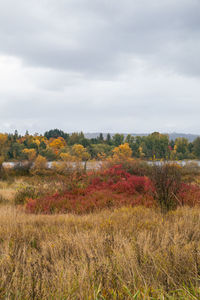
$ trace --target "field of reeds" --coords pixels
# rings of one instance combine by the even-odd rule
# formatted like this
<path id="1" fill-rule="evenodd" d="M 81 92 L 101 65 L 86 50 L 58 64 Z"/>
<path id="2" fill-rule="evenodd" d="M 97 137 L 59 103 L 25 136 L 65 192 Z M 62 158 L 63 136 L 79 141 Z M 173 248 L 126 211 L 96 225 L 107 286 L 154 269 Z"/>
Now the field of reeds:
<path id="1" fill-rule="evenodd" d="M 198 182 L 199 174 L 198 169 L 194 175 L 190 169 L 180 169 L 175 166 L 167 166 L 151 169 L 144 166 L 126 166 L 118 165 L 109 167 L 96 172 L 71 174 L 67 176 L 62 174 L 55 174 L 27 176 L 6 176 L 0 182 L 0 299 L 121 299 L 200 299 L 200 190 Z"/>
<path id="2" fill-rule="evenodd" d="M 141 207 L 128 207 L 80 216 L 70 214 L 49 216 L 39 215 L 28 215 L 11 206 L 1 206 L 0 211 L 0 299 L 7 299 L 200 299 L 200 242 L 200 210 L 196 208 L 180 208 L 163 216 L 158 210 Z"/>

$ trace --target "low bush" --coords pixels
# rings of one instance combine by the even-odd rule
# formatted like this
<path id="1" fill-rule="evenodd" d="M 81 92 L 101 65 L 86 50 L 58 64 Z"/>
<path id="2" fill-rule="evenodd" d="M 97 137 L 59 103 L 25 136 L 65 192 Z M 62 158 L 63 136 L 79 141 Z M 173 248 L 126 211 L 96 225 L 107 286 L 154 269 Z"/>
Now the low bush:
<path id="1" fill-rule="evenodd" d="M 161 209 L 162 212 L 166 212 L 177 207 L 178 203 L 178 199 L 177 196 L 181 188 L 181 176 L 180 167 L 177 165 L 168 164 L 164 164 L 162 165 L 156 165 L 152 166 L 150 177 L 152 182 L 154 186 L 154 191 L 153 193 L 156 200 Z"/>
<path id="2" fill-rule="evenodd" d="M 98 173 L 91 181 L 88 187 L 88 189 L 100 189 L 105 188 L 110 189 L 116 192 L 121 193 L 129 194 L 142 193 L 142 194 L 153 190 L 153 187 L 150 180 L 147 177 L 143 176 L 139 176 L 133 175 L 129 173 L 125 170 L 124 169 L 122 165 L 117 165 Z"/>
<path id="3" fill-rule="evenodd" d="M 187 182 L 192 183 L 198 179 L 200 175 L 200 167 L 197 162 L 193 161 L 191 162 L 187 162 L 181 169 L 181 173 L 183 181 L 189 183 Z"/>
<path id="4" fill-rule="evenodd" d="M 151 166 L 146 162 L 139 159 L 130 159 L 128 160 L 119 160 L 116 164 L 116 162 L 111 160 L 106 163 L 107 169 L 117 166 L 118 166 L 122 167 L 125 171 L 133 175 L 142 176 L 148 176 L 149 173 L 151 169 Z"/>
<path id="5" fill-rule="evenodd" d="M 50 213 L 61 212 L 86 213 L 101 209 L 119 207 L 125 205 L 133 206 L 139 204 L 143 204 L 146 206 L 152 206 L 154 202 L 153 200 L 152 193 L 153 188 L 150 181 L 147 177 L 132 175 L 127 172 L 119 165 L 117 165 L 105 170 L 94 173 L 90 173 L 87 175 L 82 175 L 80 178 L 75 176 L 69 187 L 65 192 L 57 193 L 36 199 L 29 199 L 26 208 L 27 211 L 33 213 Z"/>
<path id="6" fill-rule="evenodd" d="M 67 193 L 61 194 L 55 194 L 51 196 L 46 196 L 42 198 L 36 199 L 29 199 L 26 205 L 26 211 L 30 213 L 42 213 L 46 214 L 59 213 L 72 213 L 81 214 L 90 213 L 104 209 L 111 208 L 118 208 L 124 206 L 128 206 L 143 205 L 147 207 L 152 207 L 154 204 L 153 198 L 149 195 L 138 195 L 140 194 L 133 195 L 129 195 L 119 194 L 112 191 L 108 189 L 101 189 L 85 194 L 79 195 Z"/>
<path id="7" fill-rule="evenodd" d="M 114 208 L 122 206 L 128 206 L 143 205 L 149 207 L 155 206 L 160 207 L 163 213 L 182 205 L 186 204 L 192 206 L 199 204 L 200 194 L 200 188 L 196 185 L 186 184 L 181 181 L 180 166 L 163 164 L 162 166 L 153 166 L 151 170 L 150 177 L 133 175 L 125 170 L 122 165 L 116 165 L 107 169 L 103 169 L 97 172 L 92 171 L 84 174 L 72 173 L 67 177 L 61 176 L 62 185 L 59 179 L 59 185 L 57 185 L 55 180 L 52 181 L 51 188 L 46 189 L 38 187 L 37 191 L 28 187 L 16 194 L 17 203 L 23 203 L 26 199 L 26 211 L 32 213 L 43 213 L 47 214 L 58 213 L 76 213 L 81 214 L 88 213 L 108 208 Z"/>
<path id="8" fill-rule="evenodd" d="M 178 196 L 178 200 L 180 205 L 187 205 L 191 207 L 193 207 L 199 205 L 200 205 L 200 190 L 199 186 L 198 186 L 194 184 L 190 184 L 182 183 L 181 186 L 180 190 L 177 196 Z"/>
<path id="9" fill-rule="evenodd" d="M 23 204 L 30 198 L 36 198 L 38 195 L 35 188 L 34 187 L 34 186 L 27 185 L 25 184 L 21 184 L 17 189 L 17 191 L 14 198 L 14 203 L 17 204 Z"/>

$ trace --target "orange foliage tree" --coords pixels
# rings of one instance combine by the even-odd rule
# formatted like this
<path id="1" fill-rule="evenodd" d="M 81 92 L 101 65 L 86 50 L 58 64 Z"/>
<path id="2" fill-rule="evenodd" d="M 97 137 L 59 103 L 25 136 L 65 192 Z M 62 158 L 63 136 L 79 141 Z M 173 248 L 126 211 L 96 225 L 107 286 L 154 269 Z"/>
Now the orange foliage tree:
<path id="1" fill-rule="evenodd" d="M 51 138 L 49 142 L 49 146 L 53 151 L 57 156 L 59 152 L 59 150 L 60 150 L 66 146 L 66 140 L 65 142 L 64 138 L 60 137 L 56 138 Z"/>

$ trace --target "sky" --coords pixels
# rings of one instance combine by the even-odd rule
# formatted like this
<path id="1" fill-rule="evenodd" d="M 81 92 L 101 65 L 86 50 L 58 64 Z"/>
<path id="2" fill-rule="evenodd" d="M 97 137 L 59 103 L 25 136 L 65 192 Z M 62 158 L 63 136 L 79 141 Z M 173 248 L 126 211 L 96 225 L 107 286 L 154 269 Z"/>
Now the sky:
<path id="1" fill-rule="evenodd" d="M 58 128 L 66 132 L 82 131 L 87 132 L 99 132 L 148 133 L 156 131 L 168 133 L 175 132 L 200 134 L 200 0 L 55 0 L 7 0 L 0 2 L 0 132 L 12 132 L 16 129 L 22 134 L 27 130 L 31 133 L 43 133 L 47 130 Z"/>

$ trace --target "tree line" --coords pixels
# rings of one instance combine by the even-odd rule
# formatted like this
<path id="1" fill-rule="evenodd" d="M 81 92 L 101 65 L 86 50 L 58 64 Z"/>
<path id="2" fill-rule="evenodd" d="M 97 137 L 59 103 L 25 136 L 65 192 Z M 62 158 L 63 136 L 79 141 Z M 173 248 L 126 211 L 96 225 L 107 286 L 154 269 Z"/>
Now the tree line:
<path id="1" fill-rule="evenodd" d="M 176 160 L 189 159 L 200 159 L 200 137 L 197 137 L 193 142 L 189 142 L 186 138 L 179 137 L 174 140 L 170 140 L 168 135 L 155 132 L 146 136 L 137 136 L 135 137 L 130 134 L 126 136 L 118 133 L 112 136 L 108 133 L 105 139 L 101 132 L 97 138 L 86 138 L 83 132 L 75 132 L 71 134 L 66 133 L 58 129 L 54 129 L 47 131 L 42 135 L 37 134 L 31 135 L 26 131 L 25 135 L 21 135 L 16 131 L 12 134 L 8 134 L 0 133 L 0 161 L 33 160 L 39 155 L 44 157 L 49 161 L 58 160 L 68 156 L 69 159 L 74 156 L 78 157 L 84 160 L 95 159 L 103 159 L 112 156 L 116 152 L 116 148 L 124 144 L 128 145 L 132 152 L 132 157 L 151 160 L 160 159 Z"/>

